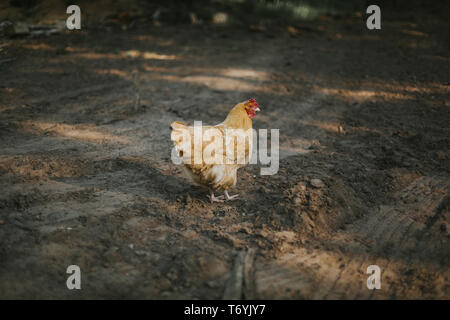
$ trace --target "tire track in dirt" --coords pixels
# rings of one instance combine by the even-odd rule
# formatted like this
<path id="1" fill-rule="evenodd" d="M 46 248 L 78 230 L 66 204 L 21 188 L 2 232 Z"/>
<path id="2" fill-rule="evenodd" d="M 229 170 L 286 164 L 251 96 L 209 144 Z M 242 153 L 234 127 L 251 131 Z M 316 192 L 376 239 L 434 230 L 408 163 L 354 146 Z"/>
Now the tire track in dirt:
<path id="1" fill-rule="evenodd" d="M 295 249 L 293 253 L 286 254 L 271 262 L 262 263 L 257 272 L 257 287 L 260 298 L 271 298 L 278 296 L 287 298 L 294 297 L 308 299 L 368 299 L 411 298 L 419 294 L 427 296 L 425 292 L 432 293 L 438 298 L 445 298 L 447 292 L 442 285 L 448 277 L 448 270 L 442 274 L 434 275 L 434 269 L 439 269 L 440 263 L 429 269 L 424 263 L 428 258 L 429 245 L 417 239 L 417 232 L 423 228 L 423 224 L 411 219 L 408 205 L 397 204 L 393 206 L 383 206 L 352 223 L 343 231 L 338 232 L 326 242 L 345 244 L 346 251 L 338 255 L 334 250 L 328 251 L 325 246 L 308 253 L 308 249 Z M 382 290 L 369 291 L 365 286 L 365 281 L 369 275 L 365 275 L 365 269 L 372 264 L 379 265 L 382 271 Z M 445 198 L 444 194 L 442 198 L 431 202 L 423 197 L 420 202 L 424 204 L 423 209 L 434 213 Z M 406 291 L 407 285 L 413 283 L 422 286 L 423 293 L 415 292 L 415 285 Z M 415 185 L 423 183 L 423 179 L 419 179 L 403 190 L 407 191 Z M 443 182 L 437 182 L 430 179 L 429 183 L 445 186 Z M 411 196 L 421 196 L 423 192 L 419 190 L 414 195 L 407 193 Z M 283 294 L 286 289 L 291 293 Z M 344 266 L 340 271 L 338 265 Z M 448 249 L 448 243 L 443 247 Z M 412 244 L 413 251 L 409 252 Z M 321 267 L 314 268 L 314 264 Z M 407 270 L 416 270 L 411 273 Z M 410 220 L 408 224 L 404 222 Z"/>

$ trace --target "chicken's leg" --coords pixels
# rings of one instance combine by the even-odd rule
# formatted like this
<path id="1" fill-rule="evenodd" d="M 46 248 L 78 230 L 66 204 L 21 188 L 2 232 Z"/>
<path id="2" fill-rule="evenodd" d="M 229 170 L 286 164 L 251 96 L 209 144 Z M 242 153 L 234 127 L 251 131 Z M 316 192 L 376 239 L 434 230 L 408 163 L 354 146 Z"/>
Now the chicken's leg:
<path id="1" fill-rule="evenodd" d="M 216 202 L 224 202 L 223 198 L 225 197 L 223 196 L 224 195 L 215 197 L 212 189 L 208 190 L 210 191 L 210 195 L 206 197 L 208 197 L 210 199 L 211 203 Z"/>
<path id="2" fill-rule="evenodd" d="M 232 200 L 237 200 L 237 199 L 239 196 L 239 194 L 233 195 L 231 196 L 229 195 L 227 190 L 225 190 L 224 193 L 227 201 Z"/>

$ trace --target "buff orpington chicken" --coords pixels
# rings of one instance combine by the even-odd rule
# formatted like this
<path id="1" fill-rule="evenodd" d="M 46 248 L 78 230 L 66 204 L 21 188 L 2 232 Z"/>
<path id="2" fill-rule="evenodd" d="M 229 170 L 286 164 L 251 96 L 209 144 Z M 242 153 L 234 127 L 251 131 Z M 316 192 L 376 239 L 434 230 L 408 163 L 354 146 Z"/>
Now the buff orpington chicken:
<path id="1" fill-rule="evenodd" d="M 214 126 L 203 126 L 196 123 L 192 127 L 176 120 L 171 125 L 172 131 L 171 136 L 176 152 L 182 163 L 188 178 L 196 185 L 209 189 L 209 198 L 211 202 L 223 202 L 227 200 L 234 200 L 238 198 L 238 194 L 230 196 L 228 190 L 237 184 L 237 170 L 247 164 L 251 155 L 253 138 L 252 120 L 260 109 L 255 99 L 250 99 L 234 106 L 222 123 Z M 224 195 L 218 196 L 213 195 L 215 191 L 223 191 Z"/>

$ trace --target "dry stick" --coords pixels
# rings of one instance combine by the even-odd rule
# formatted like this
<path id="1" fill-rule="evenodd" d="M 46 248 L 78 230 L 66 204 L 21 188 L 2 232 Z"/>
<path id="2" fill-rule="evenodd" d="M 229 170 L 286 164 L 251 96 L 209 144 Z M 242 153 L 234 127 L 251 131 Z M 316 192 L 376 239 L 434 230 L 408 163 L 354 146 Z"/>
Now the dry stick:
<path id="1" fill-rule="evenodd" d="M 5 63 L 10 62 L 16 60 L 16 58 L 10 58 L 6 59 L 0 60 L 0 63 Z"/>
<path id="2" fill-rule="evenodd" d="M 232 272 L 225 289 L 223 297 L 224 300 L 236 300 L 241 299 L 242 294 L 243 274 L 243 269 L 245 256 L 245 252 L 240 251 L 236 257 L 233 266 Z"/>
<path id="3" fill-rule="evenodd" d="M 135 112 L 137 112 L 139 108 L 140 104 L 140 90 L 139 77 L 139 73 L 137 70 L 134 75 L 134 82 L 136 90 L 135 95 L 135 101 L 134 108 Z"/>
<path id="4" fill-rule="evenodd" d="M 251 248 L 250 247 L 247 252 L 244 259 L 244 264 L 243 273 L 244 277 L 243 286 L 243 297 L 246 299 L 254 299 L 254 292 L 255 292 L 254 288 L 253 269 L 253 265 L 255 253 L 255 249 Z"/>
<path id="5" fill-rule="evenodd" d="M 224 300 L 235 300 L 252 297 L 253 293 L 252 268 L 254 256 L 255 252 L 254 249 L 249 249 L 247 252 L 241 251 L 236 256 L 231 274 L 226 286 L 223 297 Z"/>

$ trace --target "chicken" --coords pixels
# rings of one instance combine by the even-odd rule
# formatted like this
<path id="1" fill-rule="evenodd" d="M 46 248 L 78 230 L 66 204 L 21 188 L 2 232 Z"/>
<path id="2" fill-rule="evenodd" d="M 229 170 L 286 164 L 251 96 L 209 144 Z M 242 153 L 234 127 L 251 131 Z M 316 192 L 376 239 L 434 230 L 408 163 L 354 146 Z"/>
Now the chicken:
<path id="1" fill-rule="evenodd" d="M 208 188 L 210 193 L 208 197 L 212 203 L 238 199 L 239 194 L 229 196 L 228 189 L 236 184 L 237 178 L 237 170 L 248 163 L 252 150 L 253 135 L 252 120 L 260 109 L 255 98 L 235 105 L 224 121 L 216 126 L 201 126 L 196 123 L 192 126 L 188 126 L 182 122 L 176 121 L 171 124 L 172 131 L 171 136 L 176 151 L 181 160 L 188 178 L 195 184 L 202 187 Z M 213 195 L 215 191 L 223 191 L 225 195 L 217 196 Z"/>

